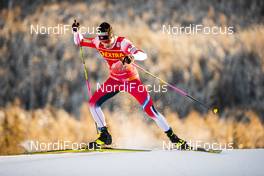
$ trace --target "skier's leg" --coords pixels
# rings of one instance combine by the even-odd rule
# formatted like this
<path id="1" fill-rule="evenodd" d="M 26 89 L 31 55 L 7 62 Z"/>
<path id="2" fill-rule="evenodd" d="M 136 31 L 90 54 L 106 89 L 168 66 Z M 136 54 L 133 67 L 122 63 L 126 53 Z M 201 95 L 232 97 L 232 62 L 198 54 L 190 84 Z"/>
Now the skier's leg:
<path id="1" fill-rule="evenodd" d="M 99 132 L 99 136 L 98 137 L 94 142 L 90 142 L 88 146 L 89 149 L 93 149 L 98 147 L 99 146 L 106 144 L 106 145 L 110 145 L 112 142 L 112 138 L 110 134 L 107 129 L 106 125 L 105 118 L 104 114 L 101 109 L 101 106 L 104 102 L 112 97 L 118 93 L 120 91 L 116 91 L 114 85 L 117 84 L 115 81 L 110 78 L 102 85 L 101 85 L 100 89 L 95 92 L 91 98 L 89 102 L 90 109 L 92 116 L 96 123 L 98 127 Z M 113 89 L 114 90 L 109 90 L 105 88 L 107 87 L 112 87 Z"/>
<path id="2" fill-rule="evenodd" d="M 152 99 L 147 91 L 146 87 L 142 84 L 140 80 L 137 79 L 130 82 L 129 82 L 131 86 L 129 87 L 131 88 L 126 91 L 128 92 L 136 98 L 138 102 L 142 105 L 143 110 L 147 113 L 149 117 L 153 119 L 156 123 L 164 132 L 169 130 L 170 128 L 166 120 L 162 114 L 157 111 L 153 105 Z"/>
<path id="3" fill-rule="evenodd" d="M 104 114 L 101 109 L 101 106 L 104 102 L 112 97 L 118 93 L 120 91 L 116 91 L 114 86 L 116 83 L 114 79 L 109 78 L 106 82 L 101 85 L 100 89 L 96 90 L 91 98 L 89 102 L 89 105 L 91 113 L 97 125 L 99 130 L 104 127 L 106 126 L 105 118 Z M 106 89 L 106 87 L 113 87 L 113 89 L 111 90 Z"/>
<path id="4" fill-rule="evenodd" d="M 130 82 L 136 86 L 133 86 L 133 89 L 129 89 L 128 92 L 135 97 L 142 106 L 143 109 L 156 123 L 166 134 L 172 143 L 174 143 L 176 148 L 178 149 L 185 150 L 190 150 L 191 148 L 187 143 L 187 142 L 181 139 L 174 133 L 172 129 L 168 124 L 166 120 L 162 114 L 161 114 L 154 108 L 152 100 L 147 90 L 141 82 L 140 80 L 135 80 Z"/>

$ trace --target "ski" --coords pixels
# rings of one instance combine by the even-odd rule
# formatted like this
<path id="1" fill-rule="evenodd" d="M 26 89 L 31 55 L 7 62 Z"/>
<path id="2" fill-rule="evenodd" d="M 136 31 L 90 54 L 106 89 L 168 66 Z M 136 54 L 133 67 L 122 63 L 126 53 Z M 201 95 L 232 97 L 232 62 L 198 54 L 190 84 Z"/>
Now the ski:
<path id="1" fill-rule="evenodd" d="M 202 152 L 206 153 L 219 154 L 223 151 L 221 150 L 210 149 L 198 148 L 196 149 L 182 150 L 174 148 L 172 149 L 168 149 L 171 150 L 177 151 L 190 152 Z"/>
<path id="2" fill-rule="evenodd" d="M 150 151 L 152 150 L 144 149 L 136 149 L 122 148 L 114 147 L 111 145 L 100 145 L 95 142 L 90 142 L 86 145 L 88 146 L 85 146 L 82 148 L 81 149 L 96 151 L 119 151 L 123 152 L 121 151 L 125 152 L 127 151 L 129 152 L 146 151 Z"/>
<path id="3" fill-rule="evenodd" d="M 174 146 L 168 150 L 175 150 L 187 152 L 190 151 L 194 152 L 198 152 L 213 153 L 218 154 L 222 152 L 222 150 L 218 149 L 207 149 L 200 147 L 194 148 L 196 147 L 188 147 L 187 149 L 181 148 Z"/>
<path id="4" fill-rule="evenodd" d="M 192 149 L 189 151 L 199 152 L 213 153 L 214 153 L 218 154 L 222 152 L 222 150 L 211 149 L 199 148 L 194 149 L 196 148 Z M 186 150 L 188 151 L 190 150 Z"/>
<path id="5" fill-rule="evenodd" d="M 83 148 L 77 149 L 71 149 L 53 150 L 43 151 L 29 152 L 23 153 L 26 154 L 51 154 L 74 153 L 81 153 L 98 152 L 145 152 L 150 151 L 152 150 L 144 149 L 135 149 L 123 148 L 105 147 L 100 147 L 102 148 L 92 149 Z"/>

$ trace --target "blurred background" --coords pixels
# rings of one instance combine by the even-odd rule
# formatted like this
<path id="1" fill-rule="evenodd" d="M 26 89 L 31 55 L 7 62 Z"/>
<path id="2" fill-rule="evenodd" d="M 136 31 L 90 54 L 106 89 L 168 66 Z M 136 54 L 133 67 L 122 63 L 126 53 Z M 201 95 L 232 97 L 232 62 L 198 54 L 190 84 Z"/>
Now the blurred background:
<path id="1" fill-rule="evenodd" d="M 150 92 L 157 109 L 164 114 L 178 135 L 187 140 L 201 140 L 207 142 L 216 142 L 223 145 L 231 142 L 234 148 L 264 148 L 264 142 L 264 1 L 260 0 L 170 0 L 166 1 L 152 0 L 119 1 L 115 0 L 96 1 L 96 0 L 71 1 L 49 0 L 26 0 L 22 1 L 10 0 L 0 0 L 0 7 L 0 154 L 24 153 L 29 141 L 42 141 L 47 142 L 67 140 L 82 142 L 86 142 L 95 138 L 96 134 L 95 126 L 88 109 L 85 82 L 78 48 L 74 45 L 71 30 L 62 35 L 50 34 L 31 34 L 31 25 L 51 26 L 64 25 L 71 25 L 76 18 L 82 26 L 97 27 L 101 22 L 106 21 L 113 25 L 115 34 L 126 37 L 148 54 L 148 60 L 138 63 L 153 73 L 184 90 L 211 107 L 218 106 L 221 111 L 216 115 L 170 90 L 165 93 Z M 116 146 L 155 147 L 160 146 L 166 138 L 162 131 L 144 114 L 136 101 L 126 93 L 120 93 L 102 106 Z M 230 35 L 208 35 L 201 33 L 193 35 L 168 35 L 162 31 L 162 25 L 181 26 L 186 26 L 198 24 L 210 27 L 215 26 L 222 27 L 233 26 L 234 33 Z M 97 83 L 102 83 L 107 79 L 108 73 L 107 65 L 96 51 L 92 49 L 85 49 L 84 53 L 89 73 L 90 81 L 94 92 Z M 159 86 L 160 82 L 140 71 L 141 78 L 144 83 Z"/>

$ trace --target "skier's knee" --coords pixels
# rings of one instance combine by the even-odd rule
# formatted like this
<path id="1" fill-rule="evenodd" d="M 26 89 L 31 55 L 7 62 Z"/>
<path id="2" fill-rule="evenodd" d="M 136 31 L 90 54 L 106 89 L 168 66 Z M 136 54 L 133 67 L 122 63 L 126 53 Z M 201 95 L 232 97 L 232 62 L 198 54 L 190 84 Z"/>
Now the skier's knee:
<path id="1" fill-rule="evenodd" d="M 145 111 L 148 115 L 150 118 L 155 119 L 157 117 L 158 113 L 153 105 L 149 106 L 146 106 L 144 110 L 145 110 Z"/>
<path id="2" fill-rule="evenodd" d="M 94 102 L 91 98 L 88 103 L 89 103 L 89 107 L 91 107 L 91 108 L 96 106 L 96 102 Z"/>
<path id="3" fill-rule="evenodd" d="M 97 101 L 93 101 L 92 98 L 89 102 L 89 106 L 90 108 L 94 108 L 101 107 L 101 106 Z"/>

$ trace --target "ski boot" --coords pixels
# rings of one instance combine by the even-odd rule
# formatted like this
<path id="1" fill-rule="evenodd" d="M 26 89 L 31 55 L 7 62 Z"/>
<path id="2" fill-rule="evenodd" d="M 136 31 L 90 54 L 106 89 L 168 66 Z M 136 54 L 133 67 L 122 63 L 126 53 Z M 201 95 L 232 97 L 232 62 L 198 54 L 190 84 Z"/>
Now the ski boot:
<path id="1" fill-rule="evenodd" d="M 192 146 L 191 148 L 187 143 L 187 142 L 182 139 L 181 139 L 175 134 L 174 133 L 171 128 L 169 130 L 165 132 L 168 137 L 172 143 L 173 143 L 175 148 L 179 150 L 192 150 Z"/>
<path id="2" fill-rule="evenodd" d="M 93 150 L 97 149 L 101 149 L 103 147 L 101 146 L 107 145 L 111 145 L 112 143 L 112 138 L 110 134 L 107 129 L 107 127 L 103 127 L 101 128 L 100 128 L 99 132 L 98 137 L 95 141 L 88 143 L 88 149 Z"/>

